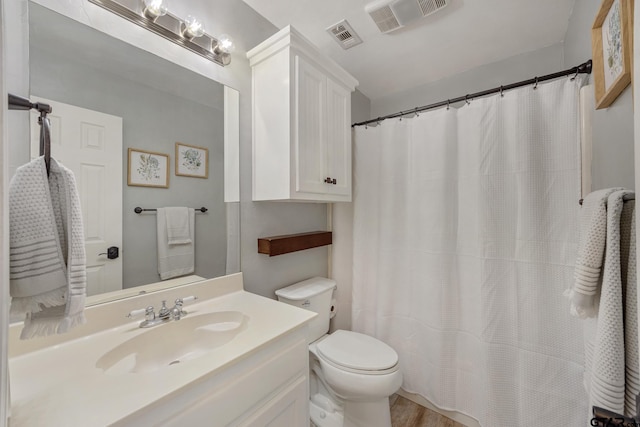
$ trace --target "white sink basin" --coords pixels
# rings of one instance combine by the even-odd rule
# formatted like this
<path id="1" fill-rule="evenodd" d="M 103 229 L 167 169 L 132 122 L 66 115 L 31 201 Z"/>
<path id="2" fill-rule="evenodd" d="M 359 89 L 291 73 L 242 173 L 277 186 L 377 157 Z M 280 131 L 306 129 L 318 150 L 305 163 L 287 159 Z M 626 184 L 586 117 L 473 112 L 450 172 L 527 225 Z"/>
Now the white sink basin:
<path id="1" fill-rule="evenodd" d="M 191 314 L 178 321 L 171 321 L 148 329 L 114 348 L 106 353 L 97 361 L 96 366 L 108 374 L 142 373 L 155 371 L 199 357 L 230 342 L 236 336 L 247 328 L 248 317 L 239 311 L 222 311 L 197 315 Z"/>

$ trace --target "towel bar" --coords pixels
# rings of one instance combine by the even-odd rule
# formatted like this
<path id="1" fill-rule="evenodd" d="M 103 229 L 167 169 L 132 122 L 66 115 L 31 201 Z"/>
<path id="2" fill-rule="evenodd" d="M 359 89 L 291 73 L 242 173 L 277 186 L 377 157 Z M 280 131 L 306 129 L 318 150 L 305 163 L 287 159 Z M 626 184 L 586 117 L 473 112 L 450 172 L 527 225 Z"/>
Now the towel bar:
<path id="1" fill-rule="evenodd" d="M 134 212 L 138 214 L 142 213 L 144 211 L 157 211 L 157 209 L 155 208 L 146 208 L 136 207 L 135 209 L 134 207 Z M 198 211 L 199 211 L 203 213 L 207 212 L 209 210 L 205 207 L 200 207 L 202 208 L 196 208 L 193 210 Z"/>

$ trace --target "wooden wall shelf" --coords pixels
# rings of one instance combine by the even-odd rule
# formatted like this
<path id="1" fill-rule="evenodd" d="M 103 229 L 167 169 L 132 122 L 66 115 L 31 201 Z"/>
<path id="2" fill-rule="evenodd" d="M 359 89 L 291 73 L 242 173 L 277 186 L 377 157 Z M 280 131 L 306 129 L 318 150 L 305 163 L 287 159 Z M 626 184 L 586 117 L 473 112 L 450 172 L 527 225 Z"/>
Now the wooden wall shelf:
<path id="1" fill-rule="evenodd" d="M 316 231 L 312 232 L 259 238 L 258 239 L 258 253 L 265 254 L 271 256 L 275 256 L 284 254 L 332 244 L 332 232 L 324 231 Z"/>

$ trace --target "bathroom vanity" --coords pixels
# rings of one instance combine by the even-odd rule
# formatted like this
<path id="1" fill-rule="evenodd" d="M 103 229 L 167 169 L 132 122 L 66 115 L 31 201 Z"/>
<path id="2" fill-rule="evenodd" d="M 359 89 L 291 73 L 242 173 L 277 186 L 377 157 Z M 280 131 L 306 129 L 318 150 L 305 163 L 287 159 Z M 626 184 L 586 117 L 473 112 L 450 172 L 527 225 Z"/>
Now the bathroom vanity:
<path id="1" fill-rule="evenodd" d="M 11 426 L 63 425 L 67 427 L 92 425 L 138 426 L 147 425 L 178 426 L 260 426 L 273 425 L 308 426 L 308 350 L 306 338 L 307 323 L 316 314 L 243 291 L 242 273 L 213 279 L 91 307 L 86 310 L 87 323 L 68 334 L 27 341 L 18 341 L 20 325 L 14 325 L 10 332 Z M 191 295 L 199 296 L 194 304 L 185 304 L 186 316 L 151 328 L 138 328 L 141 320 L 124 317 L 131 311 L 153 304 L 157 309 L 163 299 L 168 302 Z"/>

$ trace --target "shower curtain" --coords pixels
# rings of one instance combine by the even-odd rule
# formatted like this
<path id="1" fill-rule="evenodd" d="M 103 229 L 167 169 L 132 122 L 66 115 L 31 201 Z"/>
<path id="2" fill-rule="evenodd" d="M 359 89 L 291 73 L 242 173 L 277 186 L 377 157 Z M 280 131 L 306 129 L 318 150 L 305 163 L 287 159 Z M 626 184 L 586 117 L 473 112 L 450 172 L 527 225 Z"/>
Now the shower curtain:
<path id="1" fill-rule="evenodd" d="M 439 407 L 472 416 L 485 427 L 587 426 L 587 399 L 583 386 L 583 325 L 569 314 L 569 305 L 562 293 L 571 285 L 577 245 L 577 222 L 580 196 L 579 149 L 579 89 L 585 82 L 581 75 L 574 80 L 566 78 L 473 101 L 460 108 L 433 110 L 411 119 L 384 121 L 377 126 L 355 128 L 354 157 L 354 218 L 353 329 L 384 340 L 398 352 L 406 391 L 420 394 Z"/>

